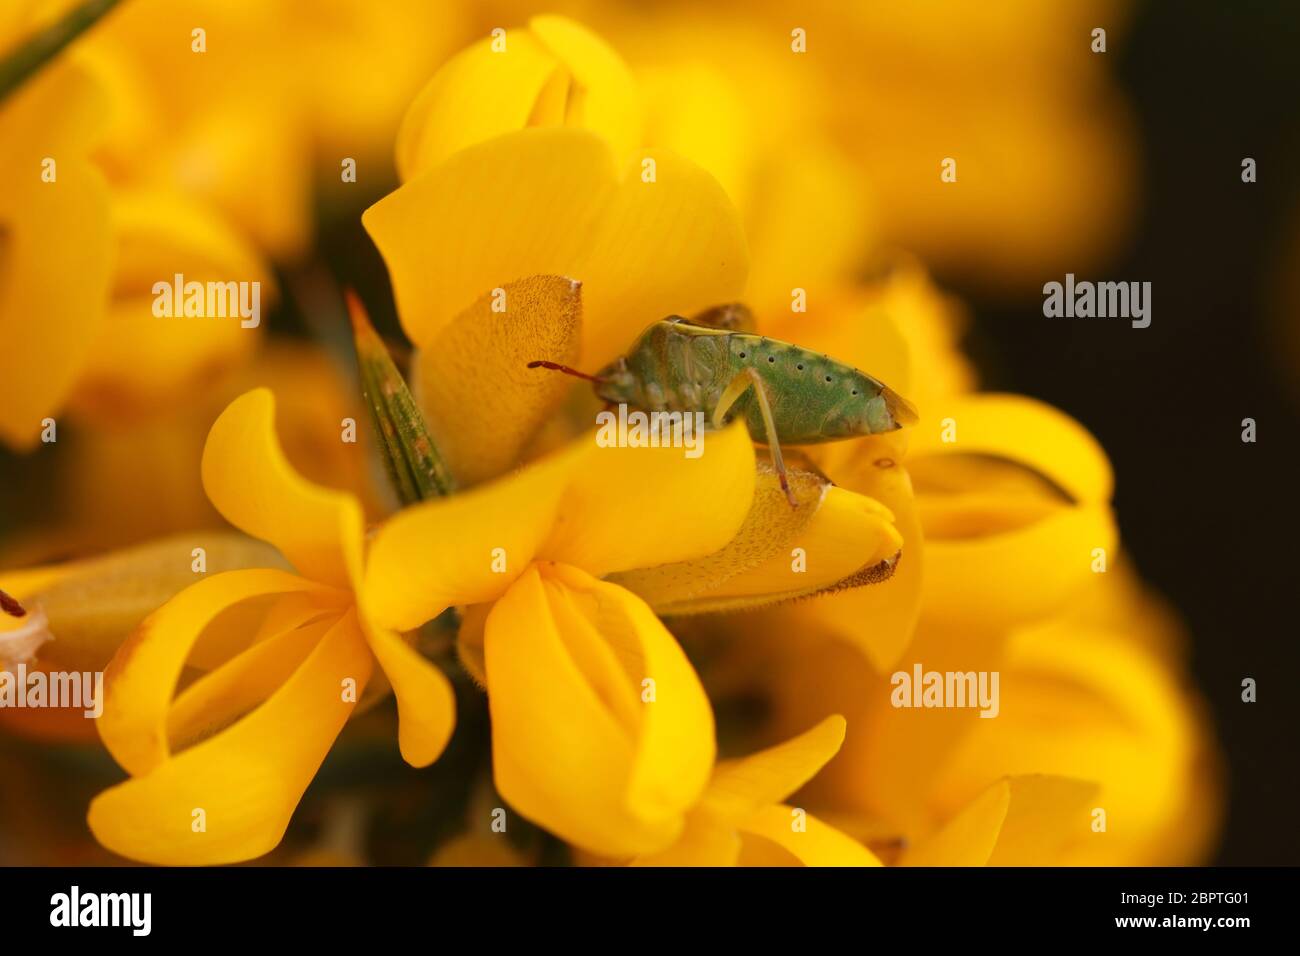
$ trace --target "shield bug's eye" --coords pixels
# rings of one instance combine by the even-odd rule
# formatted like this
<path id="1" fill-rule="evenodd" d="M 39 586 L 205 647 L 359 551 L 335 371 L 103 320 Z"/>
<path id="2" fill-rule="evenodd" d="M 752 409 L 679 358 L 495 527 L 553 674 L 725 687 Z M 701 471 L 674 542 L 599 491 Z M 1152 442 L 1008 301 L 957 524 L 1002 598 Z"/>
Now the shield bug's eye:
<path id="1" fill-rule="evenodd" d="M 774 356 L 768 356 L 767 361 L 774 364 L 776 360 Z"/>
<path id="2" fill-rule="evenodd" d="M 832 382 L 832 376 L 828 375 L 825 376 L 825 381 L 828 383 Z"/>
<path id="3" fill-rule="evenodd" d="M 802 371 L 804 368 L 803 364 L 797 364 L 796 368 L 798 369 L 796 370 Z"/>

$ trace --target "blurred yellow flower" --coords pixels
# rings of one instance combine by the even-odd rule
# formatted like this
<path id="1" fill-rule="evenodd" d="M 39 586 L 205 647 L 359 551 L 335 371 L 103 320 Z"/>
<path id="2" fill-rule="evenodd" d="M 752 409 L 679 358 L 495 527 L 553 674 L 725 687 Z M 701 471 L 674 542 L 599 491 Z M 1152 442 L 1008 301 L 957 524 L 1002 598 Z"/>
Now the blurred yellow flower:
<path id="1" fill-rule="evenodd" d="M 524 17 L 540 9 L 580 16 L 627 56 L 646 94 L 647 142 L 679 150 L 715 174 L 744 212 L 756 264 L 754 290 L 789 295 L 790 288 L 825 289 L 872 246 L 904 246 L 945 270 L 994 287 L 1037 289 L 1043 277 L 1099 261 L 1126 238 L 1138 173 L 1132 115 L 1111 80 L 1111 64 L 1130 16 L 1123 3 L 1059 4 L 1014 0 L 985 4 L 940 0 L 899 8 L 821 0 L 798 4 L 732 0 L 706 5 L 672 2 L 647 7 L 629 3 L 503 0 L 492 14 L 499 20 Z M 1109 30 L 1110 56 L 1092 53 L 1089 32 L 1099 25 Z M 957 182 L 940 181 L 943 160 L 956 160 Z"/>
<path id="2" fill-rule="evenodd" d="M 199 469 L 206 433 L 217 416 L 234 398 L 257 386 L 269 387 L 277 394 L 277 430 L 290 462 L 309 479 L 354 493 L 371 516 L 381 513 L 381 497 L 366 444 L 340 442 L 340 428 L 348 420 L 363 421 L 364 407 L 352 381 L 329 355 L 301 341 L 268 337 L 247 361 L 198 375 L 190 391 L 163 406 L 132 400 L 122 389 L 106 388 L 99 408 L 78 393 L 70 406 L 71 434 L 61 432 L 56 454 L 46 461 L 27 461 L 22 472 L 15 468 L 8 501 L 30 500 L 47 464 L 51 478 L 42 486 L 50 504 L 9 533 L 1 562 L 4 567 L 19 567 L 92 555 L 165 536 L 223 527 L 224 521 L 205 496 Z M 120 375 L 129 372 L 130 365 L 118 367 Z"/>
<path id="3" fill-rule="evenodd" d="M 958 622 L 947 625 L 925 622 L 895 668 L 910 673 L 916 664 L 937 671 L 998 671 L 1000 706 L 995 720 L 966 709 L 917 710 L 891 707 L 891 674 L 875 670 L 841 639 L 794 609 L 752 618 L 742 628 L 748 673 L 772 672 L 780 676 L 768 681 L 775 715 L 767 735 L 776 738 L 829 712 L 843 712 L 854 730 L 846 746 L 810 786 L 803 798 L 831 821 L 869 844 L 903 849 L 889 858 L 904 864 L 1185 865 L 1201 861 L 1217 822 L 1221 800 L 1206 724 L 1180 676 L 1181 667 L 1143 647 L 1130 599 L 1120 599 L 1128 613 L 1108 625 L 1092 619 L 1096 605 L 1113 601 L 1127 585 L 1119 573 L 1101 575 L 1049 620 L 993 633 Z M 1002 828 L 1030 828 L 1031 839 L 1020 841 L 1013 853 Z M 799 627 L 802 640 L 793 648 L 785 635 Z"/>
<path id="4" fill-rule="evenodd" d="M 111 92 L 111 123 L 100 157 L 114 181 L 131 187 L 178 191 L 216 208 L 263 252 L 278 260 L 295 260 L 308 249 L 316 168 L 324 168 L 323 184 L 340 183 L 343 160 L 356 160 L 359 180 L 382 183 L 391 175 L 382 154 L 394 134 L 401 111 L 428 70 L 458 33 L 460 14 L 454 5 L 402 0 L 362 6 L 347 0 L 273 0 L 254 4 L 199 0 L 177 5 L 166 0 L 130 0 L 73 50 Z"/>
<path id="5" fill-rule="evenodd" d="M 74 386 L 102 323 L 112 267 L 112 228 L 109 193 L 101 173 L 86 159 L 103 124 L 103 94 L 81 70 L 60 62 L 0 103 L 0 178 L 7 184 L 0 192 L 0 339 L 0 440 L 24 449 L 38 442 L 45 418 L 57 410 Z M 17 38 L 0 35 L 0 52 Z"/>
<path id="6" fill-rule="evenodd" d="M 171 283 L 178 274 L 199 283 L 237 281 L 266 287 L 262 303 L 269 308 L 275 299 L 274 285 L 257 255 L 212 209 L 171 188 L 107 189 L 101 169 L 86 161 L 101 146 L 110 125 L 110 96 L 80 61 L 60 61 L 40 72 L 0 108 L 0 170 L 17 187 L 0 198 L 0 324 L 7 346 L 0 360 L 0 438 L 20 449 L 30 448 L 47 429 L 44 421 L 72 407 L 102 423 L 194 396 L 193 388 L 251 352 L 258 336 L 234 318 L 212 321 L 177 316 L 160 320 L 154 309 L 156 282 Z M 0 37 L 0 50 L 27 37 L 24 31 Z"/>

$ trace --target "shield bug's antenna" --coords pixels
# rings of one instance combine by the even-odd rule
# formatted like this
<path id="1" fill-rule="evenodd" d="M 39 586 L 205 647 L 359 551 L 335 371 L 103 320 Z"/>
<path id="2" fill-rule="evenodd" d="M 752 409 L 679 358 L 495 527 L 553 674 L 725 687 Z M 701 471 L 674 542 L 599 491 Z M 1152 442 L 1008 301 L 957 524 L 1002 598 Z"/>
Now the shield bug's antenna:
<path id="1" fill-rule="evenodd" d="M 540 367 L 546 369 L 558 371 L 568 375 L 576 377 L 596 383 L 603 383 L 607 381 L 605 378 L 584 373 L 561 364 L 543 360 L 536 360 L 528 363 L 527 367 L 531 369 Z"/>

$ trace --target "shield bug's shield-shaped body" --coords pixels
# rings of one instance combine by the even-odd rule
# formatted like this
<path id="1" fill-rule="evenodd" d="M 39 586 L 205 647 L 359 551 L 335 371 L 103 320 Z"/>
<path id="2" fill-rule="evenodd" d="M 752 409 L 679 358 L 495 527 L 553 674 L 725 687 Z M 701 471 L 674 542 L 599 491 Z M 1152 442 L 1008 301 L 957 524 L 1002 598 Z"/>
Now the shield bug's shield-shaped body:
<path id="1" fill-rule="evenodd" d="M 596 394 L 606 401 L 647 411 L 704 412 L 717 427 L 740 415 L 754 440 L 768 444 L 783 487 L 793 503 L 780 453 L 780 444 L 813 444 L 891 431 L 917 420 L 916 412 L 905 399 L 875 378 L 823 354 L 749 332 L 701 324 L 675 316 L 651 324 L 628 353 L 591 376 L 565 368 L 560 369 L 594 381 Z M 552 363 L 536 362 L 530 364 L 556 368 Z"/>

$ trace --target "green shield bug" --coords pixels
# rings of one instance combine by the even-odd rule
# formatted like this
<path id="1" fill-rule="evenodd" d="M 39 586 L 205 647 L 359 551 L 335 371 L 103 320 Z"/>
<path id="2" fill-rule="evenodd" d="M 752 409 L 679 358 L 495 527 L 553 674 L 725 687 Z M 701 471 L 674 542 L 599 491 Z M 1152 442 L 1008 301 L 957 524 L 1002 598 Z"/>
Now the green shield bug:
<path id="1" fill-rule="evenodd" d="M 741 415 L 755 441 L 766 444 L 787 499 L 795 506 L 781 453 L 781 444 L 813 444 L 887 432 L 918 421 L 916 411 L 903 397 L 875 378 L 828 356 L 748 331 L 749 312 L 741 305 L 714 308 L 690 320 L 675 315 L 653 323 L 645 330 L 630 351 L 592 376 L 545 360 L 529 362 L 529 368 L 544 367 L 594 382 L 596 394 L 607 402 L 651 412 L 703 412 L 716 428 Z"/>

